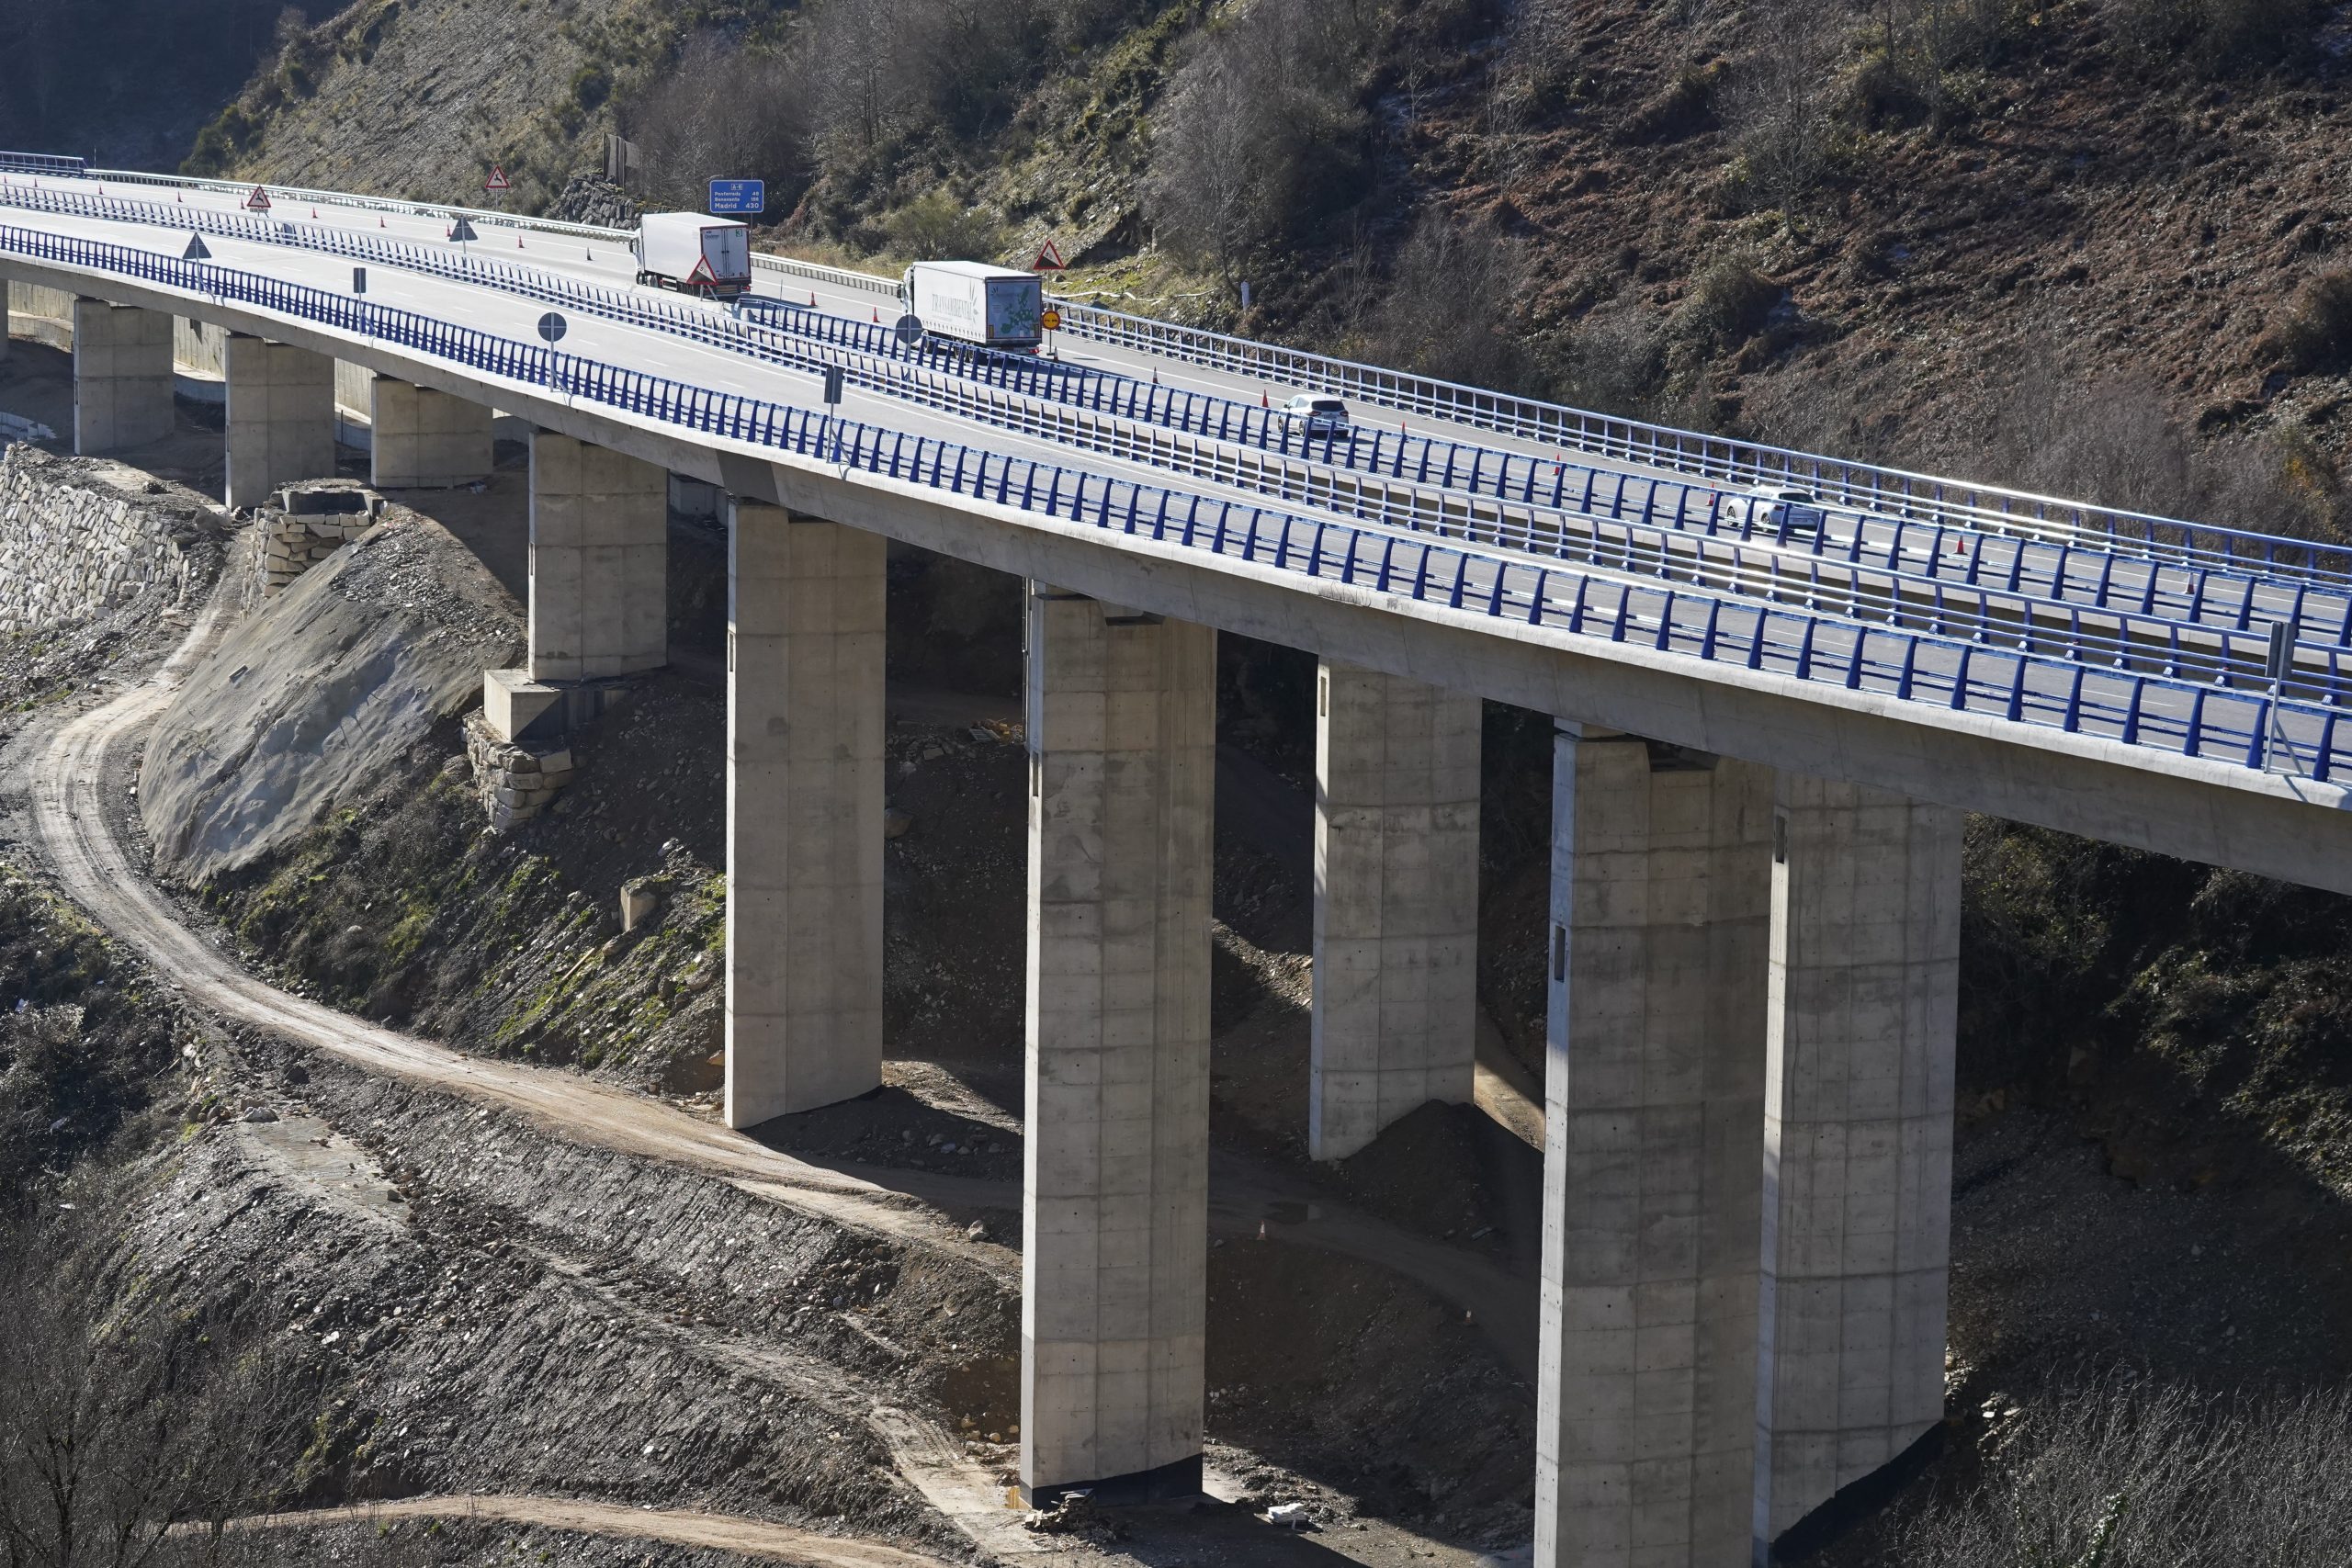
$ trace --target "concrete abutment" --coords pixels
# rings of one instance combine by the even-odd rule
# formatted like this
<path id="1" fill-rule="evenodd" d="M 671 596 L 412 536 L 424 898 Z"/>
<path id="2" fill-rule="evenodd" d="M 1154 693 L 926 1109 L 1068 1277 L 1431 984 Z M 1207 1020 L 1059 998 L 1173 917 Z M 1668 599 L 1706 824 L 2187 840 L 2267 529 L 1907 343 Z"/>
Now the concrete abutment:
<path id="1" fill-rule="evenodd" d="M 774 505 L 735 499 L 729 510 L 727 805 L 727 995 L 724 1108 L 728 1125 L 739 1128 L 857 1096 L 881 1084 L 883 1003 L 883 906 L 886 541 L 879 536 L 792 513 Z"/>
<path id="2" fill-rule="evenodd" d="M 1308 1111 L 1310 1157 L 1335 1160 L 1358 1151 L 1391 1123 L 1428 1101 L 1469 1102 L 1474 1093 L 1482 703 L 1479 699 L 1328 660 L 1318 671 L 1313 988 Z"/>
<path id="3" fill-rule="evenodd" d="M 1032 583 L 1029 599 L 1027 725 L 1031 773 L 1021 1464 L 1022 1491 L 1037 1503 L 1082 1486 L 1104 1502 L 1181 1495 L 1199 1489 L 1204 1399 L 1209 1055 L 1211 831 L 1214 795 L 1216 632 L 1205 626 L 1162 620 Z"/>

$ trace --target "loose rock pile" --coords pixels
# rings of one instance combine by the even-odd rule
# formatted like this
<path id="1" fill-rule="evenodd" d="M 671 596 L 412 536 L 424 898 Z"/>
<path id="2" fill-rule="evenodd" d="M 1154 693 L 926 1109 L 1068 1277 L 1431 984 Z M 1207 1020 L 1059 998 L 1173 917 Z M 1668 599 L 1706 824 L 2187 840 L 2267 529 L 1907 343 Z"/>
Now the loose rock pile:
<path id="1" fill-rule="evenodd" d="M 504 829 L 538 816 L 571 780 L 574 763 L 568 746 L 538 750 L 500 739 L 479 709 L 466 716 L 465 727 L 468 754 L 479 795 L 493 829 Z"/>
<path id="2" fill-rule="evenodd" d="M 0 456 L 0 634 L 78 621 L 152 593 L 159 610 L 179 606 L 207 576 L 198 558 L 217 547 L 223 525 L 188 492 L 172 491 L 143 474 L 109 461 L 58 456 L 24 445 L 11 445 Z"/>

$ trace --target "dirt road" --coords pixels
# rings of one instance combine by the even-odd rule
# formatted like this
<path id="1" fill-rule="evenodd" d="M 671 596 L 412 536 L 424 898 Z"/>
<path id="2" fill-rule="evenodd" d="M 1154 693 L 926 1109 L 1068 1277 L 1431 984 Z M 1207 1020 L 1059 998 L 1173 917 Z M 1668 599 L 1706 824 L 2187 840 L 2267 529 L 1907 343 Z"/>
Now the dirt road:
<path id="1" fill-rule="evenodd" d="M 943 1561 L 872 1541 L 828 1535 L 758 1519 L 643 1508 L 561 1498 L 512 1495 L 470 1495 L 412 1498 L 255 1517 L 232 1522 L 232 1531 L 315 1528 L 341 1524 L 379 1525 L 400 1519 L 491 1520 L 595 1536 L 656 1541 L 824 1568 L 935 1568 Z"/>

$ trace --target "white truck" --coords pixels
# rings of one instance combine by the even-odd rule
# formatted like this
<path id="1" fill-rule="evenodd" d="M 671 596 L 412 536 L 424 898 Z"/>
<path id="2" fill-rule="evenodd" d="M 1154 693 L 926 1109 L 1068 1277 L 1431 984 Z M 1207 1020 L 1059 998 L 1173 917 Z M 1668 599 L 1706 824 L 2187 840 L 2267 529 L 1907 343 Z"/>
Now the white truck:
<path id="1" fill-rule="evenodd" d="M 1034 274 L 970 262 L 923 262 L 907 268 L 899 295 L 909 312 L 920 321 L 926 336 L 1005 350 L 1035 350 L 1041 344 L 1044 312 L 1043 282 Z"/>
<path id="2" fill-rule="evenodd" d="M 749 228 L 741 223 L 691 212 L 644 214 L 635 244 L 637 282 L 729 299 L 748 292 L 752 285 Z"/>

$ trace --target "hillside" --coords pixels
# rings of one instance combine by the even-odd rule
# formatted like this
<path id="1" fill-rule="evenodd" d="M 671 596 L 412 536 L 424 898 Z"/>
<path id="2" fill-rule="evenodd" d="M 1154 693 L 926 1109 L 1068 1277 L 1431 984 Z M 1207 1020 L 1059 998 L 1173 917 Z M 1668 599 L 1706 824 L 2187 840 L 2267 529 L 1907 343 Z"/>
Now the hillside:
<path id="1" fill-rule="evenodd" d="M 572 212 L 610 130 L 639 144 L 635 200 L 683 205 L 706 175 L 764 175 L 775 196 L 764 243 L 875 267 L 943 253 L 1021 260 L 1050 235 L 1079 263 L 1065 287 L 1117 304 L 1640 416 L 2264 529 L 2352 539 L 2351 6 L 2284 0 L 362 0 L 281 29 L 242 88 L 192 76 L 154 107 L 202 171 L 473 202 L 493 161 L 515 178 L 517 205 Z M 2151 1461 L 2098 1446 L 2074 1410 L 2136 1433 L 2136 1393 L 2079 1396 L 2120 1373 L 2147 1373 L 2192 1454 L 2211 1430 L 2326 1431 L 2352 1372 L 2352 908 L 2342 899 L 1982 818 L 1968 832 L 1950 1401 L 1940 1448 L 1795 1544 L 1838 1564 L 2079 1560 L 2082 1539 L 1993 1545 L 1967 1532 L 2026 1483 L 2070 1531 L 2136 1487 L 2116 1564 L 2266 1560 L 2168 1543 Z M 446 719 L 302 833 L 191 884 L 229 947 L 288 987 L 503 1064 L 543 1064 L 707 1114 L 714 1088 L 721 847 L 718 547 L 681 524 L 673 552 L 678 665 L 582 747 L 589 770 L 558 814 L 515 836 L 484 832 Z M 1010 583 L 905 557 L 894 567 L 891 906 L 891 1082 L 874 1100 L 794 1124 L 790 1153 L 921 1171 L 961 1144 L 963 1173 L 1012 1189 L 1019 1149 L 1018 755 L 986 721 L 1012 709 L 1019 637 Z M 1216 1430 L 1376 1513 L 1416 1520 L 1464 1551 L 1522 1539 L 1523 1392 L 1484 1356 L 1431 1398 L 1451 1307 L 1392 1284 L 1372 1334 L 1300 1305 L 1309 1287 L 1236 1247 L 1220 1255 L 1219 1320 L 1273 1325 L 1219 1387 Z M 1253 810 L 1220 810 L 1217 1138 L 1306 1190 L 1376 1208 L 1425 1174 L 1439 1197 L 1394 1223 L 1451 1241 L 1462 1217 L 1532 1204 L 1532 1160 L 1495 1158 L 1458 1124 L 1399 1124 L 1374 1170 L 1310 1171 L 1296 1143 L 1308 864 L 1295 838 L 1312 688 L 1301 654 L 1225 639 L 1220 736 Z M 1548 724 L 1492 708 L 1487 747 L 1481 999 L 1521 1068 L 1541 1071 Z M 553 1192 L 503 1198 L 435 1165 L 444 1134 L 340 1068 L 301 1099 L 322 1114 L 386 1114 L 385 1159 L 468 1247 L 514 1224 L 544 1226 L 549 1279 L 612 1245 Z M 1364 1404 L 1327 1378 L 1312 1421 L 1269 1346 L 1349 1332 Z M 423 1444 L 402 1475 L 440 1486 L 531 1480 L 519 1442 L 474 1454 Z M 190 1094 L 158 1057 L 176 1021 L 94 1018 L 148 1051 L 118 1095 L 131 1110 Z M 214 1105 L 188 1180 L 232 1191 L 251 1141 Z M 2340 1473 L 2278 1449 L 2233 1446 L 2239 1488 Z M 2195 1402 L 2283 1388 L 2323 1399 L 2294 1420 Z M 644 878 L 662 895 L 658 921 L 620 932 L 619 888 Z M 287 1059 L 258 1052 L 236 1086 L 291 1097 Z M 842 1506 L 822 1475 L 779 1494 L 797 1519 Z M 92 1052 L 51 1043 L 20 1059 L 80 1083 Z M 61 1102 L 46 1079 L 8 1116 L 29 1130 Z M 935 1395 L 1003 1397 L 1001 1367 Z M 225 1238 L 258 1258 L 273 1236 L 257 1226 Z M 739 1482 L 715 1457 L 706 1481 L 723 1503 Z M 1498 1220 L 1498 1259 L 1533 1232 Z M 96 1146 L 62 1122 L 59 1157 Z M 652 1348 L 666 1298 L 634 1324 Z M 993 1299 L 990 1349 L 1015 1331 Z"/>

